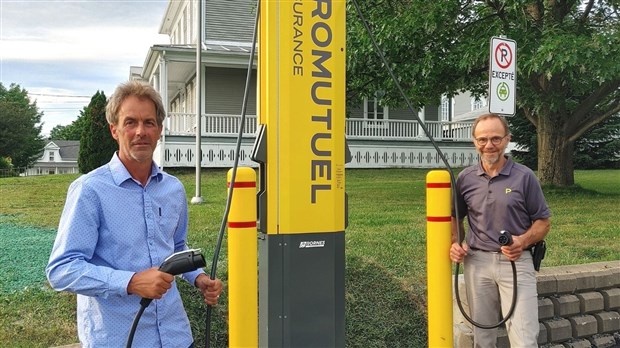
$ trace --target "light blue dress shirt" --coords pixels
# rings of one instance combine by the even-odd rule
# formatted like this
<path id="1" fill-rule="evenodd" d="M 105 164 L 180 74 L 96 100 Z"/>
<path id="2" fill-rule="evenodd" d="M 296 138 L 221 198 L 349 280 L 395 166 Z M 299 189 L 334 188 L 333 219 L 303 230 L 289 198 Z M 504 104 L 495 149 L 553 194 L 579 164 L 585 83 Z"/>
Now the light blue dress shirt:
<path id="1" fill-rule="evenodd" d="M 55 241 L 46 270 L 49 283 L 55 290 L 77 293 L 77 320 L 79 340 L 84 347 L 124 347 L 133 320 L 140 307 L 140 296 L 127 294 L 128 283 L 134 274 L 152 267 L 158 267 L 167 257 L 175 252 L 187 249 L 186 241 L 188 221 L 187 199 L 184 188 L 178 179 L 163 172 L 153 163 L 150 177 L 145 187 L 133 179 L 116 154 L 110 162 L 78 178 L 70 185 Z M 144 312 L 137 327 L 132 347 L 176 347 L 187 348 L 193 341 L 189 322 L 175 282 L 160 300 L 154 300 Z M 181 276 L 192 285 L 198 275 L 204 272 L 200 269 Z"/>

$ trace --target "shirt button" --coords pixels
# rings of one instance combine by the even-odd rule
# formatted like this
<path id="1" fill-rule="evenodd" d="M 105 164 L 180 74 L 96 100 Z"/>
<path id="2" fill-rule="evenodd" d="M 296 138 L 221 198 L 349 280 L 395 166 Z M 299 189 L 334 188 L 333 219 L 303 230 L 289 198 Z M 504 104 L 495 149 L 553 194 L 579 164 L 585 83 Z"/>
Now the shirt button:
<path id="1" fill-rule="evenodd" d="M 151 218 L 153 216 L 151 214 L 147 214 L 147 218 Z"/>

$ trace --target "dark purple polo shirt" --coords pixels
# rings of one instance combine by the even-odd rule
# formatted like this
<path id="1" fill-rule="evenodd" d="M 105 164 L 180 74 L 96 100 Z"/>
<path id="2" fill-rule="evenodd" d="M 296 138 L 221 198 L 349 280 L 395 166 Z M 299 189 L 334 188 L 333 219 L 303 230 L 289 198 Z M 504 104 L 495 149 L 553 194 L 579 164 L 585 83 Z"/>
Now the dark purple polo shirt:
<path id="1" fill-rule="evenodd" d="M 469 167 L 460 172 L 457 179 L 457 202 L 459 209 L 459 218 L 462 219 L 467 216 L 469 228 L 466 239 L 468 245 L 476 249 L 491 251 L 499 251 L 500 247 L 498 240 L 500 230 L 507 230 L 513 235 L 521 235 L 530 227 L 535 220 L 549 218 L 551 214 L 546 202 L 539 182 L 532 170 L 507 158 L 508 159 L 498 176 L 492 178 L 485 173 L 480 164 Z"/>

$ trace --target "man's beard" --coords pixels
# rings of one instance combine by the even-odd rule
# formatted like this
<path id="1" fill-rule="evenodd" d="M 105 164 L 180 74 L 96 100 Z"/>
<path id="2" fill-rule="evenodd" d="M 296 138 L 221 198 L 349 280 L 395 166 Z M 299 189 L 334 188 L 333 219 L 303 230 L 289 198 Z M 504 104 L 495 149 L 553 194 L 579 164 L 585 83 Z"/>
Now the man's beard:
<path id="1" fill-rule="evenodd" d="M 493 165 L 499 162 L 500 157 L 501 159 L 501 154 L 497 152 L 493 152 L 495 153 L 482 153 L 481 155 L 481 159 L 483 163 L 489 165 Z"/>

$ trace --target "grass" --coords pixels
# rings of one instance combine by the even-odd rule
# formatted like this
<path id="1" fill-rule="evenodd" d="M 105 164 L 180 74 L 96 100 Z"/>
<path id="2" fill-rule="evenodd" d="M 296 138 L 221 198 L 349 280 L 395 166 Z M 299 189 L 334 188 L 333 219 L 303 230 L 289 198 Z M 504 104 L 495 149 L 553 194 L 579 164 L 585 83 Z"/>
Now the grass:
<path id="1" fill-rule="evenodd" d="M 425 170 L 402 169 L 378 170 L 348 170 L 346 186 L 349 197 L 349 225 L 346 231 L 346 342 L 348 347 L 423 347 L 427 345 L 426 327 L 425 214 Z M 552 211 L 552 230 L 548 236 L 548 251 L 542 267 L 616 260 L 620 259 L 620 227 L 616 208 L 620 200 L 620 170 L 595 170 L 575 172 L 576 187 L 568 189 L 544 187 L 546 197 Z M 0 347 L 46 347 L 77 342 L 75 323 L 75 295 L 50 291 L 43 278 L 24 289 L 0 287 Z M 24 233 L 49 233 L 55 229 L 63 206 L 67 188 L 76 175 L 55 175 L 51 176 L 0 179 L 0 254 L 14 252 L 1 239 L 9 234 L 2 228 L 8 225 L 21 227 Z M 190 205 L 190 245 L 202 249 L 210 260 L 225 204 L 226 170 L 206 170 L 201 179 L 201 194 L 205 201 L 203 205 Z M 180 287 L 198 346 L 204 346 L 204 309 L 194 289 L 180 281 Z M 227 347 L 227 299 L 225 293 L 213 314 L 211 342 L 213 347 Z M 188 200 L 195 195 L 194 171 L 173 173 L 185 184 Z M 226 281 L 226 242 L 223 243 L 217 276 Z M 37 249 L 44 256 L 33 269 L 44 267 L 51 245 Z M 22 260 L 18 257 L 11 266 L 18 269 Z"/>

